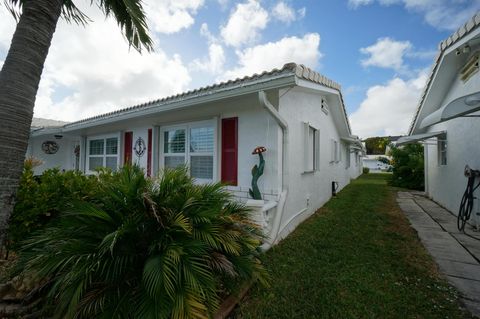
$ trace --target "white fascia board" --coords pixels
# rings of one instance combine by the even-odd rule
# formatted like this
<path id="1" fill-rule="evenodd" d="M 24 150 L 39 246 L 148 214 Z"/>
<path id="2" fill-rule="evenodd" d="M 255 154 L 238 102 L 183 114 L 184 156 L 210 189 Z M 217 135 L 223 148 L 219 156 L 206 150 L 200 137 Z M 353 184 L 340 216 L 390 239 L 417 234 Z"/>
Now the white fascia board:
<path id="1" fill-rule="evenodd" d="M 30 136 L 31 137 L 46 135 L 50 135 L 54 134 L 63 133 L 63 128 L 61 127 L 57 127 L 53 128 L 42 128 L 36 129 L 31 131 Z"/>
<path id="2" fill-rule="evenodd" d="M 141 108 L 129 110 L 117 114 L 113 114 L 79 123 L 66 124 L 64 127 L 59 128 L 56 132 L 68 132 L 86 128 L 109 124 L 118 121 L 125 120 L 168 111 L 185 108 L 199 104 L 203 104 L 213 102 L 220 100 L 254 93 L 259 91 L 290 86 L 295 83 L 295 75 L 291 74 L 287 74 L 246 83 L 241 83 L 237 85 L 230 87 L 214 89 L 201 92 L 197 95 L 189 96 L 172 101 L 166 101 L 157 103 Z M 44 135 L 46 132 L 44 130 L 33 132 L 32 136 Z"/>
<path id="3" fill-rule="evenodd" d="M 296 81 L 296 85 L 303 88 L 311 89 L 317 91 L 321 91 L 332 94 L 337 95 L 339 94 L 339 91 L 326 86 L 321 84 L 306 80 L 297 78 Z"/>

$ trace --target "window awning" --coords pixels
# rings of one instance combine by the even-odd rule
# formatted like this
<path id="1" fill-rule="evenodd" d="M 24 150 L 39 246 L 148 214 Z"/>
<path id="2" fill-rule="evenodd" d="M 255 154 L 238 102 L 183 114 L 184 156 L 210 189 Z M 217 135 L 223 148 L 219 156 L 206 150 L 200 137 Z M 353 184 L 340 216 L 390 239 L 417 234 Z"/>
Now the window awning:
<path id="1" fill-rule="evenodd" d="M 400 138 L 396 141 L 396 145 L 399 146 L 400 145 L 413 143 L 435 137 L 441 136 L 446 134 L 446 131 L 441 131 L 437 132 L 432 132 L 421 134 L 406 136 Z"/>
<path id="2" fill-rule="evenodd" d="M 476 93 L 464 96 L 456 99 L 424 118 L 420 124 L 420 128 L 425 128 L 432 125 L 471 113 L 475 112 L 480 110 L 480 92 L 476 92 Z"/>

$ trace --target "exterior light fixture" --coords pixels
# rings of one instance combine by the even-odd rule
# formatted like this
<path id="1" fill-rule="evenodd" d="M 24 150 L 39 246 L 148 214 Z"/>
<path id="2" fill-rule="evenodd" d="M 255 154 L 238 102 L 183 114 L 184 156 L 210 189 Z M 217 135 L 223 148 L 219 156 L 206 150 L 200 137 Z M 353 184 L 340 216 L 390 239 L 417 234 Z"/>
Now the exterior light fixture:
<path id="1" fill-rule="evenodd" d="M 54 135 L 55 139 L 62 139 L 63 137 L 63 135 L 57 134 L 58 135 Z"/>

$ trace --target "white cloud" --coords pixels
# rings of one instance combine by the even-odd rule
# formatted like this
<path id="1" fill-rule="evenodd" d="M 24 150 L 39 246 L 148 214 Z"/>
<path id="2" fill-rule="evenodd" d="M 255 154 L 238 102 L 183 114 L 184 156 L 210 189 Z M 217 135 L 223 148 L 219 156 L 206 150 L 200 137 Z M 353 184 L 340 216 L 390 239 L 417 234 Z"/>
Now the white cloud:
<path id="1" fill-rule="evenodd" d="M 34 111 L 36 116 L 71 121 L 129 106 L 156 98 L 184 91 L 191 80 L 187 69 L 178 55 L 169 56 L 157 46 L 152 54 L 146 52 L 141 55 L 129 47 L 114 19 L 105 19 L 99 9 L 94 6 L 82 9 L 95 21 L 84 27 L 60 21 L 53 39 L 40 84 Z M 4 10 L 0 10 L 0 15 L 5 14 Z"/>
<path id="2" fill-rule="evenodd" d="M 0 31 L 1 29 L 0 36 L 0 52 L 4 50 L 8 50 L 16 25 L 15 19 L 13 17 L 6 9 L 0 7 Z"/>
<path id="3" fill-rule="evenodd" d="M 200 30 L 200 34 L 207 39 L 209 43 L 214 43 L 218 42 L 218 40 L 210 31 L 207 23 L 202 23 Z"/>
<path id="4" fill-rule="evenodd" d="M 297 10 L 298 18 L 299 19 L 303 19 L 305 17 L 306 13 L 306 7 L 303 7 Z"/>
<path id="5" fill-rule="evenodd" d="M 373 66 L 385 68 L 391 68 L 400 71 L 405 69 L 404 62 L 404 56 L 412 50 L 412 44 L 408 41 L 396 41 L 387 37 L 385 38 L 379 38 L 376 43 L 368 47 L 360 49 L 360 52 L 369 56 L 361 61 L 362 65 L 366 67 L 369 66 Z"/>
<path id="6" fill-rule="evenodd" d="M 148 21 L 148 25 L 155 31 L 161 33 L 171 34 L 190 27 L 194 22 L 194 16 L 199 8 L 203 6 L 205 0 L 168 0 L 164 1 L 154 0 L 146 0 L 144 6 L 147 13 Z"/>
<path id="7" fill-rule="evenodd" d="M 424 69 L 414 79 L 404 80 L 398 77 L 393 78 L 387 83 L 383 85 L 377 85 L 368 89 L 365 100 L 361 104 L 359 108 L 349 116 L 350 121 L 353 133 L 363 138 L 374 136 L 395 135 L 402 135 L 407 133 L 413 115 L 417 107 L 420 95 L 426 82 L 428 72 Z"/>
<path id="8" fill-rule="evenodd" d="M 308 33 L 301 38 L 295 37 L 286 37 L 276 42 L 271 42 L 246 49 L 242 51 L 237 51 L 238 61 L 238 66 L 226 72 L 224 80 L 248 75 L 275 68 L 281 68 L 285 63 L 294 62 L 304 64 L 312 68 L 317 67 L 321 54 L 319 50 L 320 40 L 320 35 L 316 33 Z"/>
<path id="9" fill-rule="evenodd" d="M 287 24 L 289 24 L 294 21 L 298 19 L 302 19 L 305 16 L 306 12 L 306 8 L 304 7 L 296 11 L 290 6 L 284 2 L 280 0 L 273 8 L 273 17 L 278 20 Z"/>
<path id="10" fill-rule="evenodd" d="M 221 27 L 221 35 L 225 43 L 230 46 L 239 47 L 245 44 L 250 44 L 255 42 L 260 36 L 259 32 L 265 28 L 269 20 L 268 12 L 261 6 L 258 0 L 248 0 L 247 2 L 238 4 L 237 5 L 230 15 L 227 24 Z"/>
<path id="11" fill-rule="evenodd" d="M 396 0 L 376 0 L 380 4 L 386 6 L 396 4 L 401 4 L 408 10 L 422 14 L 426 22 L 437 29 L 444 30 L 454 30 L 459 27 L 475 14 L 480 8 L 480 0 Z M 357 8 L 364 5 L 369 5 L 375 2 L 375 0 L 349 0 L 349 7 L 353 8 Z"/>
<path id="12" fill-rule="evenodd" d="M 192 63 L 191 67 L 195 70 L 207 71 L 212 74 L 217 74 L 221 72 L 225 63 L 225 55 L 223 47 L 219 44 L 215 43 L 209 44 L 209 51 L 208 58 L 200 59 L 195 59 Z"/>

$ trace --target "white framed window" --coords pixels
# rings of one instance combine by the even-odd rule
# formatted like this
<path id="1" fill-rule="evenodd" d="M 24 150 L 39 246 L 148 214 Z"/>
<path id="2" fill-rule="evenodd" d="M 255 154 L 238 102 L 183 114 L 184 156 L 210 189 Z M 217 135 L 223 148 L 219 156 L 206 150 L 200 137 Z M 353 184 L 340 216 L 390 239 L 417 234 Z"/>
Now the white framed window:
<path id="1" fill-rule="evenodd" d="M 211 182 L 216 180 L 216 121 L 204 121 L 174 126 L 164 127 L 161 130 L 161 142 L 163 145 L 161 148 L 161 166 L 164 168 L 174 168 L 179 166 L 186 165 L 189 170 L 191 176 L 198 182 L 203 183 Z"/>
<path id="2" fill-rule="evenodd" d="M 319 130 L 315 128 L 308 123 L 304 123 L 304 172 L 312 172 L 320 169 L 320 134 Z"/>
<path id="3" fill-rule="evenodd" d="M 338 141 L 337 141 L 333 139 L 331 141 L 331 163 L 337 163 L 339 162 L 340 154 L 339 156 L 340 152 Z"/>
<path id="4" fill-rule="evenodd" d="M 91 173 L 96 169 L 102 167 L 109 168 L 113 170 L 117 170 L 119 163 L 119 135 L 109 135 L 107 136 L 99 136 L 91 137 L 87 138 L 87 171 Z"/>
<path id="5" fill-rule="evenodd" d="M 437 143 L 438 153 L 438 165 L 445 166 L 443 165 L 447 165 L 447 143 L 446 136 L 440 136 L 438 139 Z"/>
<path id="6" fill-rule="evenodd" d="M 345 148 L 346 156 L 346 162 L 345 167 L 346 169 L 350 168 L 351 164 L 351 159 L 350 146 L 347 144 Z"/>

